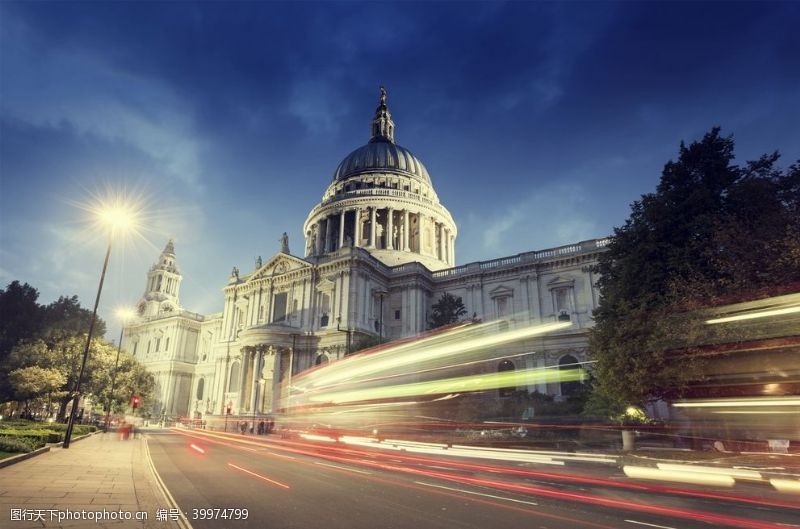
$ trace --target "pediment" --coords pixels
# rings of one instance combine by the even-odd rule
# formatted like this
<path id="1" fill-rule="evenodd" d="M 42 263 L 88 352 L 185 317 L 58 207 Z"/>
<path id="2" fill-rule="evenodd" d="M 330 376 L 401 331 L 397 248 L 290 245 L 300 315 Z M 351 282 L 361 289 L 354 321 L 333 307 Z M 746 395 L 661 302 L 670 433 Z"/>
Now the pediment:
<path id="1" fill-rule="evenodd" d="M 318 291 L 322 292 L 329 291 L 334 289 L 335 285 L 334 281 L 326 277 L 322 277 L 319 281 L 316 287 Z"/>
<path id="2" fill-rule="evenodd" d="M 514 292 L 512 288 L 502 285 L 500 285 L 494 289 L 489 292 L 490 298 L 508 297 L 513 296 Z"/>
<path id="3" fill-rule="evenodd" d="M 575 279 L 561 276 L 557 276 L 547 283 L 548 290 L 549 289 L 568 287 L 574 287 Z"/>
<path id="4" fill-rule="evenodd" d="M 278 253 L 271 258 L 260 268 L 248 278 L 248 282 L 258 279 L 279 276 L 284 274 L 311 267 L 310 264 L 303 260 L 285 253 Z"/>

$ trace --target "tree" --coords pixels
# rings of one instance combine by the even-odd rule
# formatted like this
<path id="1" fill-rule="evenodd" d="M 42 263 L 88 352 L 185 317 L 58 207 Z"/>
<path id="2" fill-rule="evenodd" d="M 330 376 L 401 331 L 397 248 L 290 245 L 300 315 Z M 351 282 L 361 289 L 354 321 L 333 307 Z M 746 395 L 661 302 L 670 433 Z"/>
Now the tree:
<path id="1" fill-rule="evenodd" d="M 590 332 L 590 351 L 595 363 L 596 382 L 592 402 L 619 411 L 631 404 L 642 404 L 651 399 L 678 397 L 703 365 L 700 356 L 692 354 L 691 343 L 697 343 L 702 324 L 691 316 L 691 310 L 740 293 L 743 287 L 752 292 L 800 282 L 800 178 L 797 164 L 785 173 L 776 168 L 777 152 L 741 166 L 734 165 L 734 143 L 732 137 L 722 137 L 716 128 L 688 147 L 681 143 L 678 160 L 666 163 L 657 189 L 632 204 L 631 214 L 622 228 L 616 228 L 607 251 L 600 256 L 596 270 L 599 274 L 600 304 L 594 314 L 596 325 Z"/>
<path id="2" fill-rule="evenodd" d="M 28 284 L 21 284 L 15 280 L 8 285 L 5 290 L 0 290 L 0 364 L 6 358 L 16 344 L 21 341 L 32 338 L 40 331 L 42 316 L 41 308 L 37 301 L 39 294 L 37 290 Z"/>
<path id="3" fill-rule="evenodd" d="M 432 311 L 430 316 L 429 327 L 431 329 L 458 322 L 467 312 L 461 297 L 456 297 L 448 293 L 444 293 L 432 307 Z"/>
<path id="4" fill-rule="evenodd" d="M 47 335 L 70 335 L 85 334 L 88 330 L 92 316 L 92 311 L 81 307 L 76 295 L 69 297 L 61 296 L 55 301 L 43 308 L 42 332 Z M 99 337 L 105 336 L 106 331 L 106 324 L 101 318 L 96 317 L 93 335 Z"/>
<path id="5" fill-rule="evenodd" d="M 49 395 L 63 387 L 66 382 L 66 377 L 56 369 L 52 368 L 44 368 L 36 366 L 27 367 L 16 369 L 9 374 L 9 380 L 14 390 L 17 400 L 24 401 L 26 412 L 29 410 L 29 402 L 33 399 Z"/>

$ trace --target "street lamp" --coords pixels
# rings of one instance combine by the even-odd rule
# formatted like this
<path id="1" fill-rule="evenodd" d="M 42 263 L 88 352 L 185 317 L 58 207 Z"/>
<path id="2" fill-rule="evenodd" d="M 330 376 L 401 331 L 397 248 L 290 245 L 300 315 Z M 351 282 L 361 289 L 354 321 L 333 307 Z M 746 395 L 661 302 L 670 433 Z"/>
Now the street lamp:
<path id="1" fill-rule="evenodd" d="M 90 324 L 80 370 L 76 384 L 75 392 L 62 448 L 69 448 L 81 392 L 81 385 L 88 357 L 96 320 L 97 311 L 107 268 L 113 240 L 116 233 L 130 228 L 134 223 L 134 219 L 129 209 L 118 204 L 113 207 L 101 208 L 96 212 L 103 223 L 110 228 L 107 247 Z"/>
<path id="2" fill-rule="evenodd" d="M 116 314 L 121 323 L 121 328 L 115 362 L 114 369 L 112 373 L 111 389 L 109 395 L 107 405 L 107 411 L 105 423 L 105 428 L 107 432 L 110 425 L 110 418 L 113 399 L 113 395 L 115 390 L 115 383 L 118 370 L 118 366 L 125 324 L 133 315 L 134 311 L 128 308 L 118 308 Z"/>

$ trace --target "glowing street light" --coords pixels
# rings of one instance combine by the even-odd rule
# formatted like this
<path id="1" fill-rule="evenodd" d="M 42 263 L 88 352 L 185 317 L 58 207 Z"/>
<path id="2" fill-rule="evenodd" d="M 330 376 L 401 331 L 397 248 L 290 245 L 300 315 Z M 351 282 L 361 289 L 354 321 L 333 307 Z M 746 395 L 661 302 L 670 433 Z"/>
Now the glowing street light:
<path id="1" fill-rule="evenodd" d="M 109 228 L 109 237 L 95 302 L 81 365 L 76 385 L 72 407 L 69 417 L 62 448 L 69 448 L 81 392 L 81 386 L 96 321 L 96 316 L 114 236 L 131 228 L 135 225 L 135 219 L 130 208 L 116 200 L 113 205 L 101 207 L 93 210 L 98 215 L 98 220 Z"/>
<path id="2" fill-rule="evenodd" d="M 110 425 L 110 419 L 113 397 L 115 389 L 115 383 L 118 369 L 118 365 L 125 324 L 132 318 L 135 313 L 133 310 L 127 307 L 121 307 L 116 310 L 116 315 L 121 324 L 120 334 L 113 373 L 112 374 L 111 389 L 107 401 L 107 412 L 105 422 L 105 428 L 107 432 Z"/>

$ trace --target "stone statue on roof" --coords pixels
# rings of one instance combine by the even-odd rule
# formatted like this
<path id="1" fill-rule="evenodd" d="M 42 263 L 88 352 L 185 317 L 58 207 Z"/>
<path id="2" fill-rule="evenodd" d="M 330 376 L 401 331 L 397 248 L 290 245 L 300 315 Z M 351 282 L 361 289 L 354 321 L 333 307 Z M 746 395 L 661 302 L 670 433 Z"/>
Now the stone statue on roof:
<path id="1" fill-rule="evenodd" d="M 288 236 L 286 232 L 285 231 L 279 240 L 280 244 L 281 242 L 281 247 L 280 252 L 283 253 L 289 254 L 290 253 L 289 246 L 289 240 Z"/>

